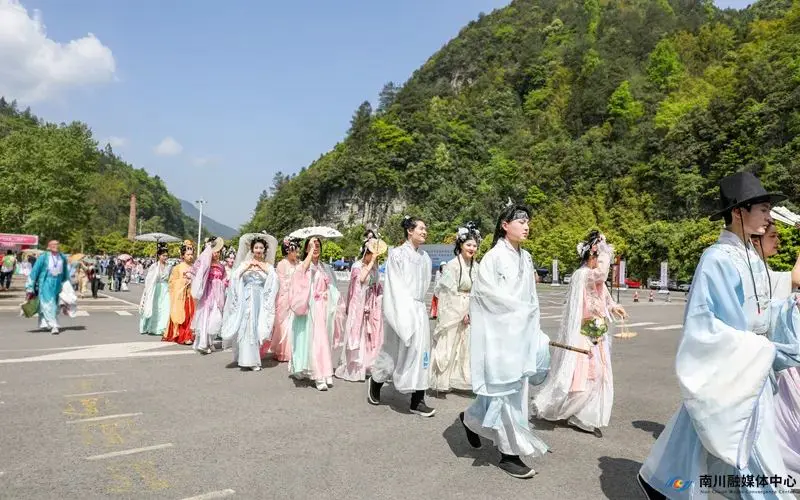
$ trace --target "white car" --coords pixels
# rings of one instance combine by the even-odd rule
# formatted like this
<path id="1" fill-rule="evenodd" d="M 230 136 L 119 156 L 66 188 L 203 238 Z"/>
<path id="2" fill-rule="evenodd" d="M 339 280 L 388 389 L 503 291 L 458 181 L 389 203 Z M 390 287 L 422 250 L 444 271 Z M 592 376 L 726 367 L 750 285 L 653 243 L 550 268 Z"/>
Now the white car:
<path id="1" fill-rule="evenodd" d="M 563 280 L 562 280 L 564 284 L 569 284 L 571 281 L 571 274 L 566 274 L 565 276 L 564 274 Z"/>

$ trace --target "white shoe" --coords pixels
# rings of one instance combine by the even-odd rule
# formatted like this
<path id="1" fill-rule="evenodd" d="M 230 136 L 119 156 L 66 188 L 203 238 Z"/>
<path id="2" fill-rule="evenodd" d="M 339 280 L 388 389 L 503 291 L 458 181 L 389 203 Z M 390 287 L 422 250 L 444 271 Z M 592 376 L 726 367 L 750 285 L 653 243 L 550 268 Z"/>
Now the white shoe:
<path id="1" fill-rule="evenodd" d="M 261 371 L 262 369 L 262 367 L 258 366 L 252 368 L 253 371 Z"/>
<path id="2" fill-rule="evenodd" d="M 60 333 L 58 328 L 54 327 L 51 330 L 51 334 L 56 335 L 58 335 Z"/>
<path id="3" fill-rule="evenodd" d="M 327 377 L 325 380 L 326 385 L 329 387 L 333 387 L 333 377 Z"/>
<path id="4" fill-rule="evenodd" d="M 328 389 L 328 387 L 324 381 L 318 381 L 317 380 L 316 385 L 317 390 L 322 391 L 327 391 Z"/>

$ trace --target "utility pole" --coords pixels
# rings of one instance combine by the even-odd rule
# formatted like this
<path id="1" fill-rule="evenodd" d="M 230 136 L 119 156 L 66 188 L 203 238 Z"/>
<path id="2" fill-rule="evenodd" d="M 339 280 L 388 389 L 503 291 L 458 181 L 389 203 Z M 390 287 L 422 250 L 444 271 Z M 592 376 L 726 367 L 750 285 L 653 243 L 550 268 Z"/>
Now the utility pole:
<path id="1" fill-rule="evenodd" d="M 199 205 L 198 233 L 197 244 L 198 252 L 202 250 L 201 238 L 202 232 L 202 225 L 203 209 L 204 205 L 208 201 L 201 199 L 194 202 Z"/>

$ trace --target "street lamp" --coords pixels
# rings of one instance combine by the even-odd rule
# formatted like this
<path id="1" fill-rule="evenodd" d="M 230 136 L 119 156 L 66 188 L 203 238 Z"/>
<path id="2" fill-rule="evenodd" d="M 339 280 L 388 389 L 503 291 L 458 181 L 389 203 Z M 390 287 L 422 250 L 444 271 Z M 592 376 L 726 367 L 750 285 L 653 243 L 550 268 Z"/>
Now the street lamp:
<path id="1" fill-rule="evenodd" d="M 200 249 L 201 247 L 202 222 L 203 212 L 203 205 L 208 201 L 201 199 L 194 202 L 199 205 L 198 233 L 197 244 Z"/>

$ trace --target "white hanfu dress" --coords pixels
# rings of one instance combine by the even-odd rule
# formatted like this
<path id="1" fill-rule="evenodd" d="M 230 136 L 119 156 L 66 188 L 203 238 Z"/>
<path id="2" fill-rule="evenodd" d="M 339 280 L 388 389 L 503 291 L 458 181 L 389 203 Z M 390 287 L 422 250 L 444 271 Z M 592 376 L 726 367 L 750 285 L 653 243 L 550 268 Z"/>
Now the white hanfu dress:
<path id="1" fill-rule="evenodd" d="M 797 364 L 800 346 L 793 325 L 800 325 L 800 316 L 793 299 L 776 299 L 759 313 L 752 314 L 756 295 L 747 262 L 748 257 L 757 283 L 762 283 L 757 274 L 763 271 L 763 264 L 749 243 L 747 250 L 736 234 L 724 230 L 718 241 L 704 252 L 694 276 L 685 312 L 684 329 L 676 358 L 676 371 L 683 399 L 681 407 L 666 425 L 639 472 L 649 485 L 671 499 L 705 499 L 717 492 L 727 498 L 756 499 L 794 499 L 787 486 L 772 484 L 728 485 L 726 477 L 788 477 L 777 440 L 772 378 L 774 369 Z M 772 338 L 767 338 L 765 325 L 768 321 L 772 326 Z"/>
<path id="2" fill-rule="evenodd" d="M 371 376 L 376 383 L 383 383 L 390 380 L 397 391 L 406 394 L 429 388 L 430 342 L 430 325 L 425 300 L 426 293 L 431 284 L 432 266 L 430 258 L 426 252 L 414 249 L 411 243 L 407 242 L 401 246 L 390 250 L 387 259 L 382 308 L 384 317 L 384 345 L 373 366 Z"/>
<path id="3" fill-rule="evenodd" d="M 277 274 L 271 264 L 267 273 L 260 269 L 248 268 L 251 262 L 247 261 L 240 264 L 230 275 L 230 285 L 223 315 L 222 338 L 228 344 L 232 344 L 235 362 L 242 368 L 261 368 L 261 346 L 269 340 L 272 334 L 275 315 L 275 301 L 279 287 Z"/>
<path id="4" fill-rule="evenodd" d="M 478 397 L 465 412 L 464 424 L 475 433 L 494 442 L 502 454 L 524 457 L 540 456 L 548 450 L 547 445 L 533 433 L 528 419 L 529 405 L 529 384 L 539 384 L 546 378 L 550 361 L 549 338 L 540 328 L 540 309 L 535 285 L 533 264 L 529 253 L 524 250 L 517 251 L 503 237 L 483 258 L 472 288 L 470 308 L 471 330 L 471 375 L 473 391 Z"/>

